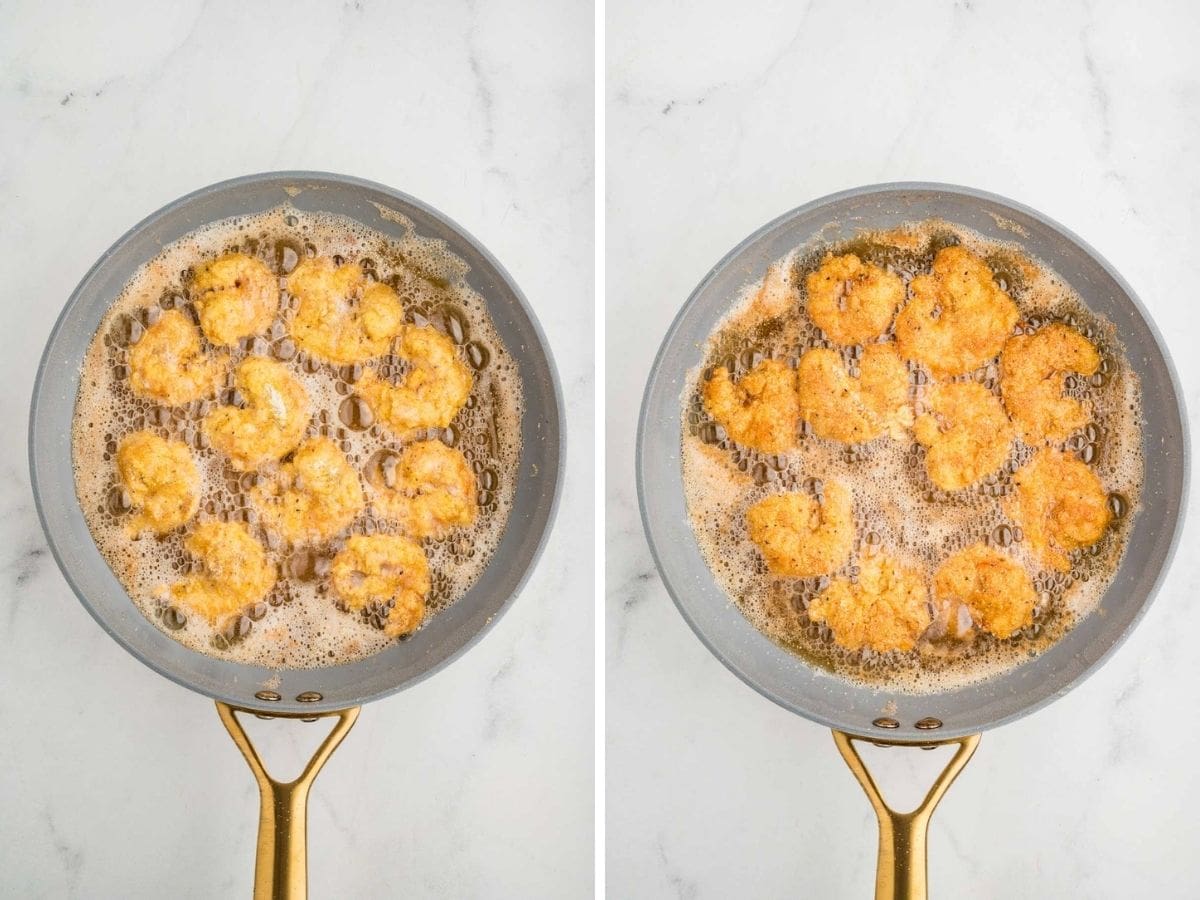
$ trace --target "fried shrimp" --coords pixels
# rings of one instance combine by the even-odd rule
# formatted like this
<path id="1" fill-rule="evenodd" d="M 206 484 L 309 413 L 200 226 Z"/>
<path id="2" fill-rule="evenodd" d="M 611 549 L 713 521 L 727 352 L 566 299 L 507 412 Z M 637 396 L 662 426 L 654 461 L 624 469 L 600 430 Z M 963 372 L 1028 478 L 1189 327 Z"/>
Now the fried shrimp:
<path id="1" fill-rule="evenodd" d="M 358 611 L 374 604 L 386 613 L 385 634 L 399 636 L 414 631 L 420 626 L 426 610 L 426 598 L 431 586 L 428 564 L 424 552 L 417 542 L 401 536 L 377 534 L 372 536 L 354 535 L 348 539 L 344 548 L 334 557 L 331 567 L 331 580 L 334 593 L 350 609 Z"/>
<path id="2" fill-rule="evenodd" d="M 477 512 L 475 476 L 463 453 L 437 440 L 418 442 L 407 446 L 399 456 L 385 457 L 381 465 L 368 471 L 367 482 L 373 489 L 373 504 L 382 515 L 397 522 L 406 533 L 418 539 L 443 536 L 454 528 L 468 526 L 474 522 Z"/>
<path id="3" fill-rule="evenodd" d="M 825 484 L 823 499 L 819 502 L 811 496 L 801 493 L 776 494 L 762 499 L 749 508 L 746 515 L 747 527 L 750 538 L 759 549 L 773 574 L 806 578 L 829 574 L 842 566 L 848 559 L 853 548 L 854 538 L 853 502 L 850 492 L 840 483 L 830 481 Z"/>
<path id="4" fill-rule="evenodd" d="M 231 253 L 197 267 L 188 293 L 199 317 L 200 326 L 208 340 L 216 345 L 232 346 L 241 339 L 265 330 L 270 326 L 279 308 L 279 290 L 277 278 L 261 260 L 239 253 Z"/>
<path id="5" fill-rule="evenodd" d="M 397 352 L 408 362 L 409 370 L 398 384 L 393 384 L 373 370 L 368 370 L 356 386 L 359 396 L 368 404 L 378 421 L 399 437 L 404 437 L 414 431 L 433 427 L 442 428 L 448 426 L 468 399 L 473 383 L 472 371 L 460 358 L 454 342 L 435 328 L 428 326 L 405 326 Z"/>
<path id="6" fill-rule="evenodd" d="M 301 444 L 290 461 L 250 490 L 250 496 L 268 531 L 293 544 L 313 543 L 331 538 L 347 527 L 365 506 L 363 493 L 357 474 L 337 445 L 327 438 L 312 438 Z"/>
<path id="7" fill-rule="evenodd" d="M 1038 597 L 1029 576 L 1023 567 L 1009 556 L 982 543 L 978 543 L 952 555 L 943 561 L 935 573 L 933 590 L 936 603 L 945 605 L 951 613 L 962 605 L 968 609 L 975 624 L 1003 640 L 1031 624 Z"/>
<path id="8" fill-rule="evenodd" d="M 129 352 L 129 382 L 132 392 L 137 396 L 170 406 L 178 406 L 210 396 L 215 392 L 222 376 L 222 361 L 207 355 L 202 349 L 199 331 L 181 311 L 172 309 L 163 313 L 156 323 L 150 326 Z"/>
<path id="9" fill-rule="evenodd" d="M 917 418 L 913 428 L 916 439 L 926 447 L 925 466 L 930 480 L 942 490 L 952 491 L 967 487 L 986 475 L 999 469 L 1008 459 L 1014 432 L 997 397 L 981 385 L 973 382 L 959 383 L 945 383 L 934 387 L 929 398 L 930 412 Z"/>
<path id="10" fill-rule="evenodd" d="M 769 453 L 785 452 L 794 446 L 799 413 L 795 372 L 779 360 L 767 359 L 762 361 L 735 383 L 724 366 L 716 368 L 701 389 L 704 408 L 725 430 L 734 442 Z"/>
<path id="11" fill-rule="evenodd" d="M 847 443 L 865 443 L 886 433 L 899 439 L 914 420 L 908 393 L 909 380 L 906 367 L 892 344 L 871 344 L 865 348 L 859 361 L 859 377 L 851 377 L 837 352 L 823 347 L 811 350 L 801 357 L 798 370 L 799 414 L 818 436 Z"/>
<path id="12" fill-rule="evenodd" d="M 926 366 L 937 376 L 952 376 L 973 370 L 997 356 L 1020 316 L 1012 299 L 995 282 L 992 271 L 984 261 L 963 247 L 951 246 L 939 251 L 934 260 L 931 273 L 914 278 L 910 285 L 911 298 L 895 319 L 896 344 L 904 358 L 914 360 Z"/>
<path id="13" fill-rule="evenodd" d="M 1044 562 L 1061 572 L 1071 568 L 1068 552 L 1092 545 L 1102 537 L 1112 518 L 1104 485 L 1092 470 L 1080 460 L 1056 450 L 1041 449 L 1013 477 L 1015 490 L 1005 503 L 1005 513 L 1024 530 L 1028 543 Z"/>
<path id="14" fill-rule="evenodd" d="M 266 358 L 252 357 L 244 360 L 236 369 L 235 383 L 246 404 L 244 408 L 233 406 L 218 407 L 206 416 L 202 428 L 213 446 L 228 456 L 236 469 L 247 470 L 279 458 L 296 447 L 302 438 L 311 414 L 308 395 L 302 385 L 283 364 Z"/>
<path id="15" fill-rule="evenodd" d="M 148 529 L 157 534 L 164 534 L 186 523 L 197 511 L 201 489 L 198 470 L 187 445 L 180 441 L 164 439 L 149 431 L 139 431 L 127 435 L 120 443 L 115 457 L 118 475 L 136 513 L 129 527 L 135 533 Z"/>
<path id="16" fill-rule="evenodd" d="M 205 617 L 210 623 L 264 599 L 275 584 L 276 573 L 261 543 L 251 535 L 246 525 L 242 523 L 211 521 L 200 523 L 184 542 L 185 549 L 197 559 L 201 569 L 169 587 L 171 597 L 194 612 Z"/>
<path id="17" fill-rule="evenodd" d="M 336 266 L 331 259 L 317 257 L 300 263 L 287 278 L 287 289 L 299 303 L 290 325 L 291 335 L 298 346 L 321 360 L 338 364 L 360 363 L 386 353 L 403 326 L 403 310 L 396 292 L 386 284 L 368 279 L 358 263 Z"/>
<path id="18" fill-rule="evenodd" d="M 872 264 L 863 262 L 853 253 L 837 256 L 827 255 L 820 268 L 808 275 L 806 280 L 808 313 L 815 324 L 833 341 L 844 345 L 862 344 L 877 338 L 886 331 L 905 297 L 905 285 L 898 276 Z"/>
<path id="19" fill-rule="evenodd" d="M 1099 369 L 1100 357 L 1095 346 L 1075 329 L 1054 322 L 1031 335 L 1019 335 L 1009 338 L 1004 346 L 1000 361 L 1001 390 L 1005 406 L 1026 443 L 1036 446 L 1046 442 L 1059 442 L 1066 439 L 1070 433 L 1086 424 L 1090 416 L 1089 410 L 1076 399 L 1064 395 L 1064 380 L 1068 373 L 1076 372 L 1089 377 Z"/>
<path id="20" fill-rule="evenodd" d="M 852 651 L 868 648 L 880 652 L 911 650 L 932 621 L 923 571 L 903 564 L 892 556 L 882 554 L 862 560 L 856 584 L 844 577 L 835 578 L 825 590 L 810 602 L 808 612 L 810 620 L 829 626 L 836 643 Z"/>

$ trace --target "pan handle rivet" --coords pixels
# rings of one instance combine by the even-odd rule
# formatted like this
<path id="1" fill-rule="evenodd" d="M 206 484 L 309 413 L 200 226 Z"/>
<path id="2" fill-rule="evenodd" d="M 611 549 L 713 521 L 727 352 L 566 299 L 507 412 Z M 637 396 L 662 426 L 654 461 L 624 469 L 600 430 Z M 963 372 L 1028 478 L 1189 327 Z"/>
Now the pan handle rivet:
<path id="1" fill-rule="evenodd" d="M 324 697 L 321 693 L 313 691 L 307 691 L 299 694 L 295 698 L 297 702 L 305 703 L 309 703 L 321 701 Z"/>
<path id="2" fill-rule="evenodd" d="M 899 721 L 890 717 L 881 717 L 875 719 L 872 724 L 876 727 L 886 729 L 895 729 L 900 727 Z"/>
<path id="3" fill-rule="evenodd" d="M 276 702 L 280 700 L 281 696 L 278 692 L 266 690 L 256 692 L 255 697 L 260 700 L 270 702 Z"/>
<path id="4" fill-rule="evenodd" d="M 933 717 L 927 717 L 915 722 L 915 728 L 922 730 L 933 730 L 943 727 L 943 721 Z"/>

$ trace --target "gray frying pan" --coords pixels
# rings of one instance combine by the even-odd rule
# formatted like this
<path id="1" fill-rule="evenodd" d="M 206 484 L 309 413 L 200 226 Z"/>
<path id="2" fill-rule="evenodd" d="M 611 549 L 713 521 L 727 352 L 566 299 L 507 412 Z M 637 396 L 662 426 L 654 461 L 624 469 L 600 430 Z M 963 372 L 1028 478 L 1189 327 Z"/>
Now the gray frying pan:
<path id="1" fill-rule="evenodd" d="M 175 201 L 136 225 L 101 257 L 72 294 L 51 333 L 37 375 L 32 400 L 29 436 L 30 469 L 37 508 L 51 550 L 68 582 L 91 615 L 124 648 L 155 671 L 218 702 L 219 713 L 258 779 L 262 800 L 255 882 L 255 898 L 305 896 L 305 804 L 311 781 L 353 723 L 361 704 L 388 696 L 436 672 L 479 640 L 509 606 L 529 575 L 545 543 L 558 501 L 564 453 L 560 388 L 545 337 L 520 290 L 499 263 L 463 229 L 421 201 L 381 185 L 346 176 L 305 172 L 283 172 L 246 176 L 207 187 Z M 75 494 L 71 444 L 72 418 L 84 353 L 104 314 L 137 268 L 165 245 L 209 222 L 265 211 L 287 202 L 300 210 L 340 214 L 396 238 L 406 233 L 395 212 L 410 220 L 418 236 L 440 239 L 469 266 L 467 281 L 485 300 L 500 336 L 519 366 L 525 397 L 521 451 L 513 506 L 500 545 L 480 578 L 464 597 L 428 622 L 412 639 L 354 663 L 319 669 L 274 670 L 220 659 L 185 648 L 152 624 L 135 607 L 93 543 Z M 293 718 L 336 717 L 338 722 L 301 777 L 288 785 L 276 782 L 265 772 L 234 711 Z"/>
<path id="2" fill-rule="evenodd" d="M 648 381 L 639 422 L 636 474 L 644 528 L 660 573 L 679 610 L 701 640 L 731 671 L 767 698 L 834 731 L 838 747 L 868 795 L 881 825 L 877 897 L 925 896 L 925 831 L 935 804 L 974 751 L 980 732 L 1028 714 L 1066 693 L 1104 662 L 1142 617 L 1164 575 L 1180 532 L 1188 479 L 1186 419 L 1177 380 L 1159 334 L 1130 287 L 1102 257 L 1071 232 L 1030 208 L 978 190 L 941 184 L 899 183 L 856 188 L 817 200 L 778 217 L 738 245 L 701 281 L 673 322 L 661 346 Z M 700 364 L 704 342 L 744 286 L 762 277 L 768 265 L 797 246 L 850 238 L 863 229 L 884 229 L 933 216 L 966 226 L 989 238 L 1014 242 L 1064 276 L 1092 309 L 1115 325 L 1144 391 L 1145 484 L 1122 563 L 1102 602 L 1105 615 L 1090 614 L 1043 654 L 996 678 L 941 693 L 919 696 L 860 686 L 812 667 L 753 628 L 716 583 L 701 554 L 686 515 L 680 460 L 681 397 L 688 371 Z M 901 815 L 888 809 L 854 748 L 853 740 L 926 746 L 952 742 L 960 745 L 952 761 L 916 812 Z"/>

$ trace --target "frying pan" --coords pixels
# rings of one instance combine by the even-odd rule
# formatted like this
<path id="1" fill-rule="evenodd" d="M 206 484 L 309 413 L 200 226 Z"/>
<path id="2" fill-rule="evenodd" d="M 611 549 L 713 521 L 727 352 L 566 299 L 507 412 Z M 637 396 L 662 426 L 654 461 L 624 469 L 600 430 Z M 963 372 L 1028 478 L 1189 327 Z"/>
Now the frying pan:
<path id="1" fill-rule="evenodd" d="M 935 805 L 974 751 L 981 732 L 1024 716 L 1062 696 L 1100 666 L 1139 622 L 1162 579 L 1180 534 L 1188 477 L 1186 418 L 1176 377 L 1160 336 L 1131 288 L 1099 254 L 1063 227 L 1032 209 L 995 195 L 963 187 L 926 183 L 896 183 L 857 188 L 824 197 L 784 214 L 740 243 L 701 281 L 671 325 L 653 365 L 644 396 L 637 439 L 636 475 L 643 523 L 657 567 L 680 612 L 704 644 L 744 682 L 781 706 L 832 729 L 839 750 L 868 795 L 881 826 L 876 897 L 924 897 L 926 892 L 926 832 Z M 1111 320 L 1143 387 L 1145 482 L 1120 567 L 1100 603 L 1105 614 L 1090 614 L 1041 655 L 986 681 L 922 696 L 857 684 L 813 667 L 757 631 L 730 600 L 708 569 L 687 518 L 681 472 L 681 397 L 689 370 L 701 365 L 704 342 L 745 286 L 763 276 L 768 265 L 796 247 L 851 238 L 862 229 L 884 229 L 934 217 L 972 228 L 988 238 L 1015 243 L 1062 275 L 1093 311 Z M 894 812 L 885 804 L 854 746 L 859 739 L 887 745 L 958 744 L 957 752 L 918 808 L 907 815 Z"/>
<path id="2" fill-rule="evenodd" d="M 390 188 L 356 178 L 314 172 L 281 172 L 246 176 L 206 187 L 167 205 L 131 229 L 99 259 L 72 294 L 51 333 L 38 370 L 32 398 L 29 437 L 30 468 L 37 509 L 53 555 L 83 606 L 120 645 L 155 671 L 192 690 L 215 699 L 222 719 L 259 781 L 261 804 L 254 896 L 300 898 L 306 895 L 306 801 L 313 778 L 352 726 L 361 704 L 385 697 L 433 674 L 474 644 L 507 609 L 529 575 L 543 547 L 557 506 L 564 454 L 560 388 L 545 337 L 520 290 L 499 263 L 462 228 L 423 202 Z M 515 494 L 506 529 L 489 565 L 465 596 L 433 618 L 409 640 L 352 663 L 316 669 L 272 669 L 211 657 L 183 646 L 149 622 L 134 605 L 92 541 L 75 493 L 71 444 L 73 412 L 85 351 L 107 310 L 138 267 L 156 255 L 163 246 L 210 222 L 267 211 L 284 203 L 303 211 L 339 214 L 397 239 L 406 233 L 405 217 L 420 237 L 439 239 L 469 266 L 466 282 L 484 298 L 499 335 L 519 366 L 525 402 Z M 271 779 L 242 728 L 236 712 L 291 718 L 335 717 L 338 721 L 301 776 L 287 785 Z"/>

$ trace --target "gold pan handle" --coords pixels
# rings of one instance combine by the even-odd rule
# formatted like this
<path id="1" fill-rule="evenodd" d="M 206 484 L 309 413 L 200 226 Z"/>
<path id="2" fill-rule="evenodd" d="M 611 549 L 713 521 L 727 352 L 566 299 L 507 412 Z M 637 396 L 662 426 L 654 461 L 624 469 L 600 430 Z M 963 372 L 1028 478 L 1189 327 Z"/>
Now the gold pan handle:
<path id="1" fill-rule="evenodd" d="M 948 788 L 973 755 L 981 738 L 978 734 L 947 740 L 930 742 L 922 746 L 958 744 L 959 748 L 916 809 L 906 813 L 898 813 L 888 806 L 853 743 L 854 738 L 835 729 L 833 736 L 841 755 L 865 792 L 876 814 L 879 827 L 879 842 L 875 900 L 926 900 L 928 895 L 927 872 L 927 844 L 928 826 L 934 810 Z M 873 739 L 873 743 L 891 746 L 907 746 L 894 742 Z"/>

